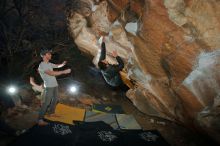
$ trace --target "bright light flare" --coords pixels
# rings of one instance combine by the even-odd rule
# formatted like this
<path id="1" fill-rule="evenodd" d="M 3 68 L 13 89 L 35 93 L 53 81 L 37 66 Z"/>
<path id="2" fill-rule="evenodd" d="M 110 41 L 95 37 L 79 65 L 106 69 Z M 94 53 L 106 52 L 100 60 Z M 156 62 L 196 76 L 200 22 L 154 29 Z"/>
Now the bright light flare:
<path id="1" fill-rule="evenodd" d="M 71 87 L 70 85 L 69 92 L 72 93 L 76 93 L 78 89 L 77 88 L 76 86 L 72 85 Z"/>
<path id="2" fill-rule="evenodd" d="M 17 88 L 14 86 L 10 86 L 7 88 L 7 92 L 12 95 L 17 93 Z"/>

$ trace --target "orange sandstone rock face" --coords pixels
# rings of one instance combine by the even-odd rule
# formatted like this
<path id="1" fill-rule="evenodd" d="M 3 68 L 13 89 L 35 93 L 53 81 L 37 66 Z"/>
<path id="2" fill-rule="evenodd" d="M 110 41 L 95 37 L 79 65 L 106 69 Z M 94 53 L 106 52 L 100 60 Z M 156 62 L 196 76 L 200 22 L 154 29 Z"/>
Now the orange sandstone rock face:
<path id="1" fill-rule="evenodd" d="M 99 40 L 101 35 L 106 35 L 107 57 L 113 64 L 115 61 L 110 54 L 112 50 L 117 50 L 119 55 L 121 56 L 126 64 L 127 77 L 137 82 L 135 88 L 128 91 L 127 96 L 134 104 L 138 109 L 147 114 L 161 117 L 188 125 L 192 120 L 207 126 L 210 124 L 208 120 L 202 116 L 204 112 L 210 115 L 210 119 L 215 123 L 220 122 L 214 117 L 212 117 L 212 112 L 219 113 L 218 105 L 220 105 L 219 97 L 220 89 L 219 64 L 220 60 L 218 48 L 220 48 L 220 15 L 219 11 L 220 7 L 220 1 L 214 0 L 207 1 L 203 0 L 134 0 L 130 1 L 126 0 L 93 0 L 83 1 L 69 0 L 69 3 L 78 3 L 77 6 L 70 5 L 67 12 L 70 32 L 75 42 L 81 50 L 95 56 L 93 61 L 96 65 L 99 54 L 100 42 Z M 214 130 L 220 126 L 206 130 L 212 135 L 214 133 L 218 135 Z M 212 109 L 207 111 L 207 108 Z"/>

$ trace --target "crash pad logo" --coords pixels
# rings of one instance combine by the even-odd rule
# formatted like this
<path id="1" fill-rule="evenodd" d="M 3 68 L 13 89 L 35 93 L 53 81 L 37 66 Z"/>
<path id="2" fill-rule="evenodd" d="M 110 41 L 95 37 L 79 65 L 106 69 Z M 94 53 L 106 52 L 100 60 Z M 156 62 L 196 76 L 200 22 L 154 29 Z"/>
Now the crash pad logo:
<path id="1" fill-rule="evenodd" d="M 154 143 L 157 139 L 159 137 L 157 135 L 150 132 L 142 132 L 144 133 L 140 133 L 139 135 L 141 138 L 142 139 L 149 142 L 153 141 Z"/>
<path id="2" fill-rule="evenodd" d="M 105 142 L 111 142 L 113 141 L 118 137 L 115 135 L 110 131 L 100 131 L 96 133 L 98 134 L 98 135 L 101 140 Z"/>
<path id="3" fill-rule="evenodd" d="M 61 135 L 65 135 L 73 133 L 72 132 L 69 127 L 70 126 L 67 126 L 59 124 L 55 124 L 53 128 L 54 132 L 55 133 Z"/>
<path id="4" fill-rule="evenodd" d="M 112 108 L 108 106 L 104 109 L 107 111 L 111 111 L 112 109 Z"/>

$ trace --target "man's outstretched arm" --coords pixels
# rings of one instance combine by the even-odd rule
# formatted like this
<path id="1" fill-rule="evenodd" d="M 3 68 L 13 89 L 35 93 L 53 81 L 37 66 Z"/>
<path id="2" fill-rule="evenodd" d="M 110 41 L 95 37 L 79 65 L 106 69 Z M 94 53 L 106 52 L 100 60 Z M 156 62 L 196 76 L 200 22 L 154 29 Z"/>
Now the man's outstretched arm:
<path id="1" fill-rule="evenodd" d="M 124 63 L 120 56 L 119 57 L 116 51 L 113 51 L 112 54 L 113 57 L 115 57 L 118 63 L 116 70 L 119 71 L 121 71 L 124 67 Z"/>
<path id="2" fill-rule="evenodd" d="M 122 59 L 120 58 L 122 57 L 117 56 L 116 59 L 118 63 L 118 71 L 121 71 L 124 67 L 124 63 Z"/>
<path id="3" fill-rule="evenodd" d="M 71 72 L 71 69 L 65 69 L 67 70 L 60 71 L 56 71 L 46 70 L 45 73 L 51 76 L 58 76 L 63 74 L 67 74 Z"/>
<path id="4" fill-rule="evenodd" d="M 99 62 L 106 59 L 106 45 L 105 47 L 104 37 L 101 45 L 101 54 L 99 60 Z"/>
<path id="5" fill-rule="evenodd" d="M 31 76 L 30 75 L 29 81 L 32 86 L 41 86 L 37 84 L 36 83 L 33 77 Z"/>
<path id="6" fill-rule="evenodd" d="M 60 68 L 66 65 L 67 61 L 63 61 L 63 63 L 61 64 L 55 64 L 51 63 L 52 67 L 55 68 Z"/>

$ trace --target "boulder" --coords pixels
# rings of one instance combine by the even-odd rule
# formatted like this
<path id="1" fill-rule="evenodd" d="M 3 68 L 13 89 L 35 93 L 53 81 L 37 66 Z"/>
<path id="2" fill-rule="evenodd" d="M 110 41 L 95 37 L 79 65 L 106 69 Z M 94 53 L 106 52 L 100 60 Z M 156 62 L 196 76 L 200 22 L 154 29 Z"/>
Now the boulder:
<path id="1" fill-rule="evenodd" d="M 220 91 L 219 88 L 219 53 L 218 49 L 220 45 L 220 13 L 218 12 L 220 5 L 220 1 L 214 0 L 163 0 L 136 0 L 132 1 L 122 0 L 101 0 L 103 1 L 87 2 L 91 10 L 87 15 L 82 13 L 83 7 L 77 7 L 73 9 L 68 13 L 69 29 L 72 37 L 80 49 L 94 56 L 93 64 L 97 64 L 100 51 L 100 44 L 99 40 L 102 35 L 106 36 L 107 59 L 112 63 L 116 62 L 111 55 L 112 50 L 117 50 L 119 55 L 123 58 L 125 65 L 124 71 L 127 73 L 127 78 L 136 84 L 127 92 L 127 96 L 139 110 L 147 114 L 162 117 L 189 126 L 196 127 L 195 124 L 206 127 L 203 129 L 208 132 L 215 140 L 219 134 L 217 130 L 219 121 L 217 103 Z M 201 115 L 208 112 L 208 117 Z"/>

